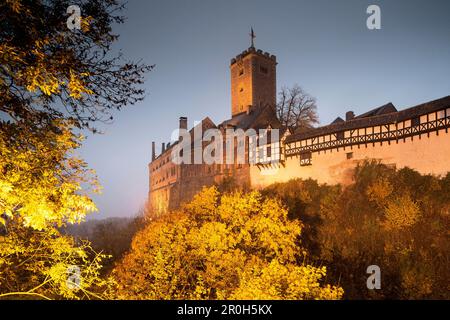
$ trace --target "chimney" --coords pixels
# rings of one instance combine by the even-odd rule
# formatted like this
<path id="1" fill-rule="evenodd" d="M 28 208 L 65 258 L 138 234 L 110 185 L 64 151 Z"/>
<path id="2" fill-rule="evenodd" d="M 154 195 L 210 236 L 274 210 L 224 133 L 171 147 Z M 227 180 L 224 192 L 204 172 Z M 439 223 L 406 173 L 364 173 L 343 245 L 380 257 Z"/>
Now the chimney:
<path id="1" fill-rule="evenodd" d="M 346 121 L 352 120 L 355 116 L 354 112 L 353 111 L 350 111 L 346 112 L 346 117 L 345 115 Z"/>
<path id="2" fill-rule="evenodd" d="M 180 117 L 179 120 L 179 128 L 181 132 L 182 129 L 187 130 L 187 117 Z M 181 134 L 180 132 L 179 138 L 181 138 Z"/>
<path id="3" fill-rule="evenodd" d="M 152 160 L 153 162 L 156 158 L 155 143 L 153 140 L 152 145 Z"/>
<path id="4" fill-rule="evenodd" d="M 164 153 L 165 151 L 165 144 L 163 141 L 162 145 L 162 149 L 161 153 Z"/>

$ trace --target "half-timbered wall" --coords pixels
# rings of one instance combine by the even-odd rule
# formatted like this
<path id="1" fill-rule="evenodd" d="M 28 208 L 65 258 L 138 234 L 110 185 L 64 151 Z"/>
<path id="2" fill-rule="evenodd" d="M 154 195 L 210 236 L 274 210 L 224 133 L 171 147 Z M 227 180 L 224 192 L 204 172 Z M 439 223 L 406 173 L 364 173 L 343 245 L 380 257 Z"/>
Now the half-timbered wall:
<path id="1" fill-rule="evenodd" d="M 294 178 L 314 179 L 322 183 L 334 184 L 339 183 L 346 184 L 351 183 L 353 170 L 356 165 L 366 159 L 376 159 L 386 164 L 400 168 L 408 166 L 424 174 L 444 175 L 449 171 L 450 163 L 450 108 L 420 116 L 419 119 L 409 119 L 396 123 L 361 128 L 345 131 L 339 134 L 336 132 L 289 143 L 285 145 L 285 160 L 282 165 L 263 168 L 252 166 L 251 171 L 251 183 L 253 187 L 260 188 L 275 182 L 284 182 Z"/>

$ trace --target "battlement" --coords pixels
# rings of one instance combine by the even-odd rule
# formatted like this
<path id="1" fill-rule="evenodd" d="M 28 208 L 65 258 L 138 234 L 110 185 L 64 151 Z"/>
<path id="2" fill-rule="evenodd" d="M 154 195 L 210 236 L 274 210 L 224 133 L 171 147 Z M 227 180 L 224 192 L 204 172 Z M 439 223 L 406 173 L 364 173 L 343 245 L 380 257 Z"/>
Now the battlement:
<path id="1" fill-rule="evenodd" d="M 248 55 L 253 54 L 257 55 L 266 59 L 276 62 L 276 56 L 269 53 L 270 52 L 265 52 L 259 49 L 255 49 L 254 47 L 249 47 L 249 48 L 245 50 L 239 54 L 235 57 L 231 59 L 230 65 L 232 65 L 241 60 Z"/>

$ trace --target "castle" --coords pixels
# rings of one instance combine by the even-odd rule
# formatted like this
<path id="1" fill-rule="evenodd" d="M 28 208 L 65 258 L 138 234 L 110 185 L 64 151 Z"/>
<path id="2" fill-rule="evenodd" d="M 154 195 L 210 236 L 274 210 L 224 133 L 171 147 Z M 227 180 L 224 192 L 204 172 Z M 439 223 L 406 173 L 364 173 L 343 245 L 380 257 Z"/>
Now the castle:
<path id="1" fill-rule="evenodd" d="M 152 160 L 149 164 L 149 185 L 148 208 L 152 214 L 159 215 L 191 199 L 202 187 L 220 183 L 225 177 L 232 177 L 234 182 L 239 185 L 259 189 L 276 182 L 284 182 L 294 178 L 312 178 L 320 183 L 337 184 L 347 184 L 352 182 L 352 170 L 358 163 L 367 159 L 376 159 L 384 163 L 399 168 L 408 166 L 424 174 L 442 175 L 450 171 L 450 142 L 448 132 L 450 125 L 450 96 L 398 111 L 392 102 L 356 116 L 350 111 L 346 113 L 345 120 L 339 117 L 330 124 L 305 131 L 293 132 L 283 127 L 277 118 L 275 110 L 276 100 L 276 56 L 254 48 L 253 41 L 251 46 L 231 60 L 230 66 L 231 80 L 231 118 L 217 125 L 208 116 L 188 132 L 187 117 L 180 117 L 179 122 L 180 133 L 183 129 L 192 137 L 190 145 L 193 158 L 195 152 L 204 150 L 209 143 L 198 139 L 195 135 L 196 129 L 204 132 L 212 128 L 224 133 L 228 129 L 278 131 L 278 139 L 266 139 L 257 143 L 257 150 L 252 150 L 245 143 L 244 164 L 237 161 L 231 163 L 174 163 L 171 155 L 184 138 L 180 137 L 175 143 L 162 144 L 162 152 L 157 157 L 154 142 L 152 142 Z M 248 161 L 251 156 L 257 161 Z"/>

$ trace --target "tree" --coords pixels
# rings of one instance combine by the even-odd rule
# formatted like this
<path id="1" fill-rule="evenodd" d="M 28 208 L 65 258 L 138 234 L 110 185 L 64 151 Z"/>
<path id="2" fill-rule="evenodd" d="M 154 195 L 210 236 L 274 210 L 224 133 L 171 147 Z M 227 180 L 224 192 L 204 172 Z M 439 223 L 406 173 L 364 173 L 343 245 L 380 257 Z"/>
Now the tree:
<path id="1" fill-rule="evenodd" d="M 278 118 L 284 127 L 294 130 L 303 130 L 311 128 L 313 125 L 318 123 L 317 108 L 315 98 L 306 93 L 300 86 L 295 85 L 291 88 L 284 87 L 279 93 L 279 100 L 276 107 L 277 115 Z"/>
<path id="2" fill-rule="evenodd" d="M 287 220 L 287 212 L 278 201 L 271 199 L 263 199 L 258 192 L 244 193 L 238 192 L 220 195 L 216 187 L 205 188 L 189 203 L 177 211 L 151 222 L 134 237 L 132 244 L 132 249 L 117 266 L 114 272 L 118 284 L 117 291 L 118 297 L 124 299 L 339 299 L 343 292 L 341 288 L 323 284 L 327 268 L 308 265 L 301 260 L 305 253 L 295 244 L 301 230 L 301 223 Z"/>
<path id="3" fill-rule="evenodd" d="M 30 1 L 16 0 L 7 0 L 0 3 L 0 113 L 16 121 L 26 122 L 28 126 L 44 123 L 50 126 L 55 119 L 69 119 L 77 128 L 88 127 L 95 131 L 92 124 L 96 121 L 112 121 L 112 111 L 142 100 L 144 92 L 139 86 L 142 82 L 144 73 L 152 69 L 152 66 L 124 60 L 121 53 L 114 55 L 111 51 L 111 46 L 119 37 L 112 33 L 112 23 L 123 23 L 124 17 L 120 15 L 123 5 L 114 0 L 55 0 L 51 1 L 45 0 Z M 81 30 L 69 30 L 67 26 L 67 8 L 71 5 L 78 5 L 81 10 Z"/>
<path id="4" fill-rule="evenodd" d="M 42 127 L 35 132 L 25 131 L 20 125 L 9 123 L 0 123 L 0 288 L 0 298 L 7 297 L 69 298 L 100 297 L 95 291 L 101 287 L 107 287 L 108 282 L 100 278 L 101 261 L 106 257 L 93 251 L 88 242 L 76 243 L 73 238 L 61 234 L 59 229 L 68 224 L 83 221 L 87 213 L 97 209 L 87 193 L 90 187 L 94 192 L 98 186 L 95 176 L 82 160 L 73 155 L 73 151 L 80 146 L 81 136 L 74 135 L 69 124 L 60 122 L 48 128 Z M 80 281 L 74 288 L 68 285 L 68 271 L 75 266 L 80 269 L 79 277 Z M 55 132 L 55 128 L 59 128 L 59 132 Z"/>
<path id="5" fill-rule="evenodd" d="M 89 243 L 76 241 L 72 237 L 61 234 L 60 229 L 67 225 L 83 221 L 88 213 L 97 210 L 89 194 L 98 190 L 98 185 L 94 174 L 83 161 L 74 155 L 82 140 L 82 136 L 74 134 L 75 130 L 87 128 L 95 132 L 95 121 L 112 121 L 112 111 L 137 102 L 143 99 L 144 91 L 140 88 L 144 75 L 152 66 L 125 60 L 121 53 L 114 55 L 110 47 L 119 37 L 112 33 L 112 24 L 124 22 L 124 17 L 120 15 L 123 5 L 114 0 L 38 0 L 34 1 L 8 0 L 0 2 L 0 290 L 0 297 L 77 298 L 100 298 L 105 296 L 112 281 L 100 277 L 101 262 L 106 256 L 95 252 Z M 67 26 L 69 5 L 78 5 L 81 10 L 81 30 L 69 30 Z M 80 268 L 77 277 L 82 281 L 75 283 L 68 283 L 72 278 L 69 271 L 75 267 Z"/>

